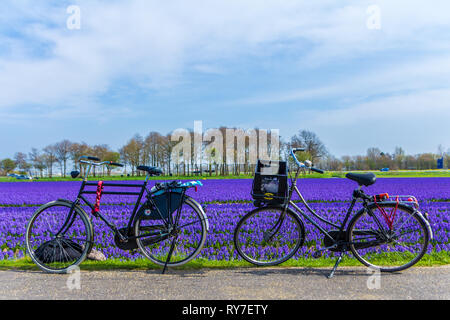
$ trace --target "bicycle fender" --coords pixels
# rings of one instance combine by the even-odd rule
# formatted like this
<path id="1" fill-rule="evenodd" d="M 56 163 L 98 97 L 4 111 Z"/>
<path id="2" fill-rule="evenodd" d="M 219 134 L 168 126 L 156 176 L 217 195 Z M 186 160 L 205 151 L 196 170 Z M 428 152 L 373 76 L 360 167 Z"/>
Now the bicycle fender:
<path id="1" fill-rule="evenodd" d="M 58 199 L 55 201 L 65 202 L 69 204 L 73 204 L 75 202 L 65 199 Z"/>
<path id="2" fill-rule="evenodd" d="M 92 241 L 90 244 L 90 248 L 89 249 L 88 254 L 90 253 L 93 246 L 94 235 L 94 231 L 91 220 L 89 216 L 86 212 L 81 206 L 77 204 L 73 201 L 65 199 L 57 199 L 56 201 L 52 201 L 44 205 L 44 206 L 49 204 L 49 203 L 56 202 L 64 202 L 73 206 L 74 206 L 74 209 L 79 213 L 84 215 L 89 223 L 90 226 L 88 227 L 91 229 Z"/>
<path id="3" fill-rule="evenodd" d="M 430 224 L 428 220 L 421 212 L 416 209 L 414 213 L 415 214 L 419 216 L 422 219 L 426 226 L 429 232 L 430 236 L 430 241 L 433 241 L 434 239 L 434 237 L 432 229 Z"/>
<path id="4" fill-rule="evenodd" d="M 186 196 L 186 200 L 191 202 L 201 213 L 206 224 L 206 230 L 209 231 L 209 225 L 208 218 L 203 208 L 197 201 L 192 198 L 188 196 Z"/>
<path id="5" fill-rule="evenodd" d="M 83 214 L 85 214 L 88 219 L 90 220 L 89 216 L 83 208 L 79 205 L 74 203 L 74 201 L 72 201 L 65 199 L 58 199 L 55 201 L 54 202 L 58 201 L 67 203 L 68 204 L 74 205 L 75 208 L 80 210 Z"/>

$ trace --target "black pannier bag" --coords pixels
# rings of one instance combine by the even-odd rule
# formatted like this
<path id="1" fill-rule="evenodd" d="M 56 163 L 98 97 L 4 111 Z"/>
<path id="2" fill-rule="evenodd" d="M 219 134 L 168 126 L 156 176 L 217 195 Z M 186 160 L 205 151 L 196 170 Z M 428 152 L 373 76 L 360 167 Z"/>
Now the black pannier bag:
<path id="1" fill-rule="evenodd" d="M 252 187 L 252 198 L 253 196 L 255 206 L 260 206 L 264 204 L 280 205 L 286 202 L 288 194 L 288 182 L 287 165 L 286 161 L 262 160 L 258 160 L 255 170 L 255 174 Z"/>
<path id="2" fill-rule="evenodd" d="M 144 205 L 142 205 L 138 212 L 138 216 L 142 216 L 144 220 L 145 219 L 154 220 L 167 219 L 169 215 L 169 211 L 171 215 L 180 207 L 182 203 L 183 193 L 183 188 L 175 188 L 173 189 L 169 189 L 161 190 L 153 194 L 152 198 L 156 206 L 160 210 L 158 211 L 155 207 L 152 202 L 148 200 Z"/>

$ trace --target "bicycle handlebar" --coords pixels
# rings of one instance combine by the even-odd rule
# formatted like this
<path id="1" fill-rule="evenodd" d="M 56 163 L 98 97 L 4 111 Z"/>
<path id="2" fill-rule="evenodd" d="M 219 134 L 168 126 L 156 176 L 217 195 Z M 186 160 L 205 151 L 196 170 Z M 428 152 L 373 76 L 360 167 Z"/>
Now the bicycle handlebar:
<path id="1" fill-rule="evenodd" d="M 120 163 L 118 163 L 111 161 L 107 161 L 99 162 L 98 161 L 102 161 L 100 159 L 96 157 L 86 156 L 82 156 L 79 158 L 79 162 L 82 163 L 96 166 L 105 165 L 109 165 L 121 167 L 124 167 L 124 165 Z M 89 161 L 83 160 L 81 159 L 87 159 L 91 161 Z M 96 161 L 98 162 L 92 162 L 95 161 Z"/>
<path id="2" fill-rule="evenodd" d="M 319 169 L 312 167 L 310 169 L 315 172 L 322 174 L 324 174 L 324 170 Z"/>
<path id="3" fill-rule="evenodd" d="M 124 165 L 120 163 L 116 163 L 111 161 L 106 161 L 107 163 L 108 164 L 113 166 L 124 167 Z"/>
<path id="4" fill-rule="evenodd" d="M 317 168 L 311 167 L 310 167 L 301 162 L 296 158 L 295 153 L 296 152 L 301 151 L 305 151 L 305 149 L 303 148 L 292 148 L 291 151 L 291 155 L 296 163 L 300 168 L 311 168 L 309 169 L 315 172 L 323 174 L 324 172 L 325 171 Z"/>
<path id="5" fill-rule="evenodd" d="M 93 161 L 100 161 L 100 159 L 96 157 L 90 156 L 81 156 L 80 159 L 87 159 Z"/>
<path id="6" fill-rule="evenodd" d="M 304 149 L 302 148 L 292 148 L 291 151 L 291 155 L 296 163 L 299 167 L 307 167 L 304 164 L 299 161 L 298 160 L 295 155 L 295 152 L 299 151 L 303 151 L 298 149 L 303 149 L 304 152 Z"/>

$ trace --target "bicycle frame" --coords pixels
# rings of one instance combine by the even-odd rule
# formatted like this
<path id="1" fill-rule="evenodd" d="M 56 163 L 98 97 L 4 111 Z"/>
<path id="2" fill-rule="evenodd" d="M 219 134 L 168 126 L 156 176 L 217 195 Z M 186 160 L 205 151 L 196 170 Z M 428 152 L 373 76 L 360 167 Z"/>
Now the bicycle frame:
<path id="1" fill-rule="evenodd" d="M 133 184 L 111 183 L 103 183 L 103 187 L 118 187 L 141 188 L 139 192 L 127 192 L 109 191 L 105 191 L 101 194 L 118 195 L 134 195 L 138 196 L 136 203 L 134 207 L 127 226 L 127 231 L 131 228 L 142 198 L 144 193 L 147 189 L 147 180 L 142 184 Z M 87 200 L 84 196 L 86 194 L 96 194 L 96 191 L 90 191 L 84 190 L 86 186 L 96 186 L 99 184 L 90 182 L 83 181 L 78 194 L 76 202 L 77 204 L 81 200 L 89 206 L 92 210 L 93 215 L 99 218 L 109 227 L 115 232 L 119 231 L 118 230 L 117 226 L 109 221 L 99 212 L 94 211 L 94 205 Z"/>
<path id="2" fill-rule="evenodd" d="M 129 236 L 129 232 L 132 228 L 145 191 L 147 192 L 147 197 L 152 203 L 163 221 L 165 226 L 169 226 L 173 225 L 172 215 L 168 215 L 166 220 L 154 202 L 151 196 L 154 192 L 148 190 L 147 186 L 148 184 L 149 174 L 147 174 L 143 184 L 130 184 L 105 182 L 101 185 L 105 187 L 117 187 L 140 188 L 139 192 L 102 191 L 102 194 L 119 195 L 136 195 L 138 197 L 130 217 L 124 235 L 114 223 L 112 223 L 98 211 L 95 210 L 95 206 L 84 197 L 85 194 L 98 194 L 94 191 L 85 190 L 85 186 L 98 186 L 98 183 L 88 182 L 87 178 L 93 165 L 100 165 L 104 163 L 96 163 L 80 160 L 81 163 L 85 163 L 89 165 L 86 171 L 85 177 L 83 179 L 76 199 L 73 203 L 67 219 L 57 233 L 57 235 L 63 233 L 69 229 L 76 217 L 74 208 L 80 204 L 81 200 L 90 207 L 94 216 L 101 219 L 113 232 L 119 236 L 120 240 L 125 241 L 131 240 L 142 237 L 157 236 L 164 236 L 159 232 L 151 233 L 139 236 Z M 183 188 L 182 197 L 182 202 L 185 196 L 185 191 Z M 178 208 L 177 216 L 180 214 L 180 208 Z M 175 218 L 176 222 L 178 222 L 178 217 Z"/>
<path id="3" fill-rule="evenodd" d="M 296 174 L 294 179 L 291 178 L 291 184 L 289 188 L 288 199 L 285 206 L 285 213 L 289 205 L 295 209 L 295 211 L 299 213 L 306 219 L 311 223 L 323 234 L 329 238 L 336 245 L 338 241 L 335 240 L 340 238 L 341 233 L 345 232 L 345 226 L 350 216 L 355 204 L 357 200 L 357 197 L 353 196 L 352 201 L 348 209 L 345 217 L 340 226 L 325 219 L 317 214 L 308 204 L 299 190 L 296 184 L 299 175 L 303 168 L 299 167 Z M 313 216 L 326 224 L 339 229 L 339 236 L 335 239 L 329 234 L 327 230 L 322 227 L 308 215 L 292 201 L 292 197 L 294 192 L 299 196 L 301 202 Z"/>
<path id="4" fill-rule="evenodd" d="M 145 246 L 157 243 L 172 237 L 169 253 L 166 259 L 162 273 L 164 273 L 172 256 L 175 246 L 175 242 L 179 234 L 179 226 L 182 204 L 189 200 L 190 205 L 195 207 L 200 210 L 198 213 L 203 215 L 202 219 L 206 221 L 206 229 L 208 229 L 208 220 L 202 208 L 193 199 L 186 195 L 186 190 L 193 184 L 179 185 L 177 183 L 167 184 L 164 186 L 148 189 L 148 181 L 150 176 L 161 173 L 161 169 L 141 166 L 137 169 L 148 172 L 142 184 L 135 184 L 108 182 L 99 181 L 97 182 L 88 182 L 87 178 L 93 166 L 107 165 L 122 166 L 124 165 L 110 161 L 99 162 L 98 158 L 94 157 L 82 156 L 78 162 L 88 165 L 75 201 L 59 199 L 59 201 L 71 204 L 69 213 L 63 224 L 56 233 L 56 238 L 67 232 L 75 221 L 77 215 L 87 215 L 80 205 L 84 202 L 92 211 L 93 216 L 102 220 L 114 233 L 114 239 L 116 246 L 124 250 L 142 249 L 141 243 L 135 240 L 139 238 L 145 238 L 142 244 Z M 137 196 L 137 200 L 131 213 L 127 226 L 119 229 L 115 224 L 111 222 L 104 216 L 100 212 L 100 202 L 102 194 L 117 195 L 132 195 Z M 169 214 L 165 217 L 161 211 L 166 209 L 159 208 L 153 195 L 161 191 L 166 192 L 171 192 L 175 188 L 181 188 L 175 192 L 180 194 L 180 205 L 177 205 L 176 212 L 174 216 L 175 209 L 171 211 L 171 197 L 167 197 L 167 206 Z M 144 193 L 148 207 L 152 212 L 157 212 L 159 216 L 155 218 L 162 221 L 150 226 L 145 226 L 139 229 L 145 232 L 135 235 L 136 222 L 139 220 L 142 210 L 147 210 L 147 207 L 142 206 Z M 139 191 L 103 191 L 103 187 L 112 187 L 139 188 Z M 96 194 L 95 206 L 84 196 L 89 194 Z M 97 186 L 96 192 L 85 188 L 90 186 Z M 80 172 L 76 171 L 71 173 L 74 178 L 78 176 Z M 89 242 L 89 251 L 92 249 L 93 241 L 92 238 Z M 186 226 L 196 222 L 184 224 Z M 205 237 L 200 244 L 203 245 Z M 87 159 L 92 161 L 80 160 L 82 159 Z M 89 215 L 85 217 L 89 220 Z"/>
<path id="5" fill-rule="evenodd" d="M 365 194 L 361 189 L 361 185 L 353 191 L 352 201 L 340 226 L 320 216 L 309 206 L 296 185 L 300 172 L 306 168 L 304 164 L 297 160 L 293 148 L 291 154 L 298 167 L 297 171 L 294 178 L 290 177 L 291 183 L 289 187 L 288 197 L 284 207 L 283 211 L 275 225 L 271 230 L 270 238 L 275 235 L 281 227 L 288 210 L 289 206 L 293 207 L 295 211 L 311 223 L 323 234 L 331 240 L 331 245 L 319 251 L 336 248 L 340 253 L 338 258 L 328 278 L 332 278 L 342 258 L 343 252 L 348 250 L 348 246 L 352 243 L 345 237 L 343 241 L 341 236 L 347 233 L 347 231 L 345 227 L 350 217 L 354 207 L 358 199 L 362 199 L 364 209 L 373 217 L 380 229 L 384 231 L 382 224 L 376 216 L 371 210 L 368 203 L 370 197 Z M 317 223 L 291 200 L 294 192 L 296 192 L 299 197 L 301 202 L 314 217 L 325 223 L 338 229 L 338 233 L 336 237 L 331 236 L 329 232 Z M 378 243 L 371 243 L 370 245 L 375 245 Z M 310 168 L 315 170 L 320 172 L 320 170 Z M 341 249 L 338 245 L 342 245 Z M 383 233 L 383 239 L 385 236 Z"/>
<path id="6" fill-rule="evenodd" d="M 338 244 L 343 243 L 345 252 L 350 242 L 341 240 L 341 236 L 347 232 L 345 227 L 350 217 L 356 203 L 358 199 L 363 199 L 363 206 L 374 219 L 380 228 L 384 230 L 381 223 L 376 216 L 372 212 L 368 206 L 367 198 L 368 196 L 361 190 L 361 186 L 353 191 L 352 200 L 344 218 L 340 225 L 331 222 L 318 215 L 309 205 L 306 201 L 296 185 L 299 175 L 305 167 L 302 163 L 297 160 L 294 153 L 290 152 L 298 166 L 298 168 L 294 178 L 290 177 L 291 182 L 289 188 L 288 197 L 284 207 L 283 213 L 280 216 L 279 220 L 272 229 L 273 235 L 276 234 L 281 226 L 289 206 L 293 207 L 295 211 L 311 223 L 325 236 L 331 240 L 332 245 L 321 250 L 332 249 L 338 247 Z M 330 226 L 338 229 L 338 235 L 334 237 L 330 235 L 329 231 L 323 228 L 306 213 L 291 200 L 294 192 L 299 196 L 301 202 L 313 216 Z"/>

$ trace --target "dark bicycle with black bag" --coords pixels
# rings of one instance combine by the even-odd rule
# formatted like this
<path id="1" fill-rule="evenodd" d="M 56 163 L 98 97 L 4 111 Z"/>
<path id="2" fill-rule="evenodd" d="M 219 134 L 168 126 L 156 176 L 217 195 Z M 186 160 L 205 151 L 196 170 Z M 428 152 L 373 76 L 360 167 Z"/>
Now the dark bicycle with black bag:
<path id="1" fill-rule="evenodd" d="M 364 265 L 385 272 L 392 272 L 407 269 L 419 261 L 425 253 L 433 235 L 427 216 L 419 211 L 419 205 L 415 196 L 390 196 L 386 193 L 372 196 L 368 195 L 362 190 L 362 186 L 372 185 L 377 180 L 373 173 L 360 174 L 356 173 L 348 173 L 345 177 L 358 183 L 359 187 L 353 191 L 352 200 L 345 216 L 340 224 L 333 223 L 317 214 L 304 199 L 296 184 L 300 173 L 310 170 L 321 174 L 325 171 L 312 167 L 311 161 L 300 162 L 294 153 L 305 150 L 301 148 L 291 149 L 291 155 L 298 168 L 294 178 L 291 174 L 291 185 L 288 184 L 288 170 L 286 161 L 258 161 L 252 188 L 252 194 L 256 208 L 242 217 L 235 228 L 234 237 L 234 245 L 240 256 L 250 263 L 260 266 L 273 266 L 284 262 L 294 256 L 305 241 L 305 229 L 302 217 L 312 224 L 324 235 L 323 248 L 314 252 L 312 256 L 319 258 L 326 249 L 338 253 L 338 258 L 328 278 L 332 277 L 342 258 L 343 253 L 349 251 Z M 321 223 L 317 222 L 302 210 L 292 199 L 294 191 L 299 197 L 300 201 L 306 208 Z M 353 209 L 357 201 L 361 201 L 363 207 L 350 218 Z"/>
<path id="2" fill-rule="evenodd" d="M 82 156 L 78 162 L 86 165 L 85 175 L 75 201 L 60 199 L 44 204 L 33 214 L 26 228 L 26 243 L 27 251 L 34 263 L 43 270 L 52 273 L 67 273 L 71 268 L 80 264 L 87 258 L 94 245 L 94 231 L 91 220 L 82 205 L 86 206 L 90 209 L 92 216 L 101 220 L 114 232 L 114 240 L 117 247 L 124 250 L 134 250 L 139 249 L 144 256 L 156 264 L 163 266 L 163 274 L 167 267 L 176 267 L 189 262 L 199 254 L 205 242 L 208 229 L 208 219 L 201 205 L 185 193 L 187 189 L 202 186 L 200 181 L 156 183 L 149 191 L 148 186 L 149 177 L 161 175 L 162 169 L 149 166 L 138 166 L 136 169 L 147 172 L 143 184 L 107 182 L 88 182 L 87 178 L 92 167 L 105 165 L 123 167 L 123 164 L 106 161 L 101 162 L 97 157 Z M 126 226 L 118 227 L 100 213 L 100 203 L 102 196 L 108 194 L 138 196 Z M 95 203 L 91 203 L 84 195 L 95 195 Z M 112 191 L 103 189 L 125 188 L 132 191 Z M 75 179 L 81 174 L 74 170 L 71 174 Z M 95 187 L 93 191 L 88 188 Z"/>

